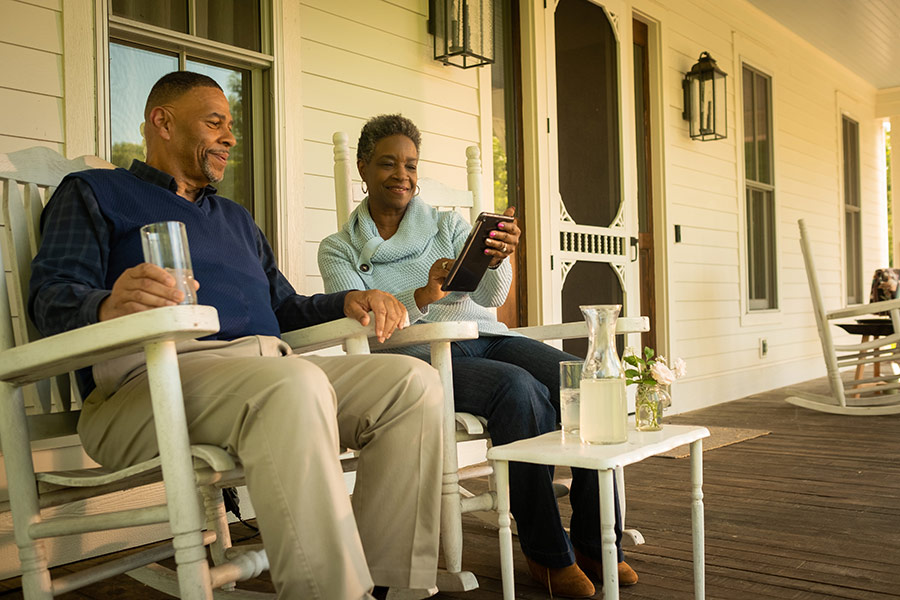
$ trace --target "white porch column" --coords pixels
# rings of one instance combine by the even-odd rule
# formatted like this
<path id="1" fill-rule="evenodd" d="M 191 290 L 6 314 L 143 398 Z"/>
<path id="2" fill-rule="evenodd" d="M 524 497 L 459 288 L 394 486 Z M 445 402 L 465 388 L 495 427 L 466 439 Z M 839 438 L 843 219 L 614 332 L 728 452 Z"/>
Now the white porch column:
<path id="1" fill-rule="evenodd" d="M 890 182 L 893 223 L 893 243 L 892 254 L 895 268 L 900 266 L 900 115 L 894 115 L 890 117 L 891 127 L 891 171 Z"/>

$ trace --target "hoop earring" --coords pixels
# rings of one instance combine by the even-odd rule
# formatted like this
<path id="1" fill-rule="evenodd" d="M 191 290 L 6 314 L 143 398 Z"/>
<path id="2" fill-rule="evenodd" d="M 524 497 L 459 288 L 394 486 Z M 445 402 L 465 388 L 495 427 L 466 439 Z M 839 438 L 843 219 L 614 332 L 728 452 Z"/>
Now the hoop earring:
<path id="1" fill-rule="evenodd" d="M 365 181 L 361 181 L 361 186 L 363 194 L 367 194 L 368 191 L 367 186 Z"/>
<path id="2" fill-rule="evenodd" d="M 420 194 L 420 188 L 418 184 L 417 183 L 416 190 L 414 196 L 419 196 Z"/>

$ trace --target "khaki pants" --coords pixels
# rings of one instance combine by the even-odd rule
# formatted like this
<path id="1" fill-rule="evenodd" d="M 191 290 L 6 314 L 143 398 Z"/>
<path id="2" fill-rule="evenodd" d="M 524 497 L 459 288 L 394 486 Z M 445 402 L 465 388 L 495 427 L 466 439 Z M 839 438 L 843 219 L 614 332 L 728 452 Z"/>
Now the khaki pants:
<path id="1" fill-rule="evenodd" d="M 252 337 L 229 342 L 193 342 L 178 349 L 189 435 L 192 443 L 219 445 L 237 456 L 242 463 L 280 599 L 353 599 L 365 596 L 373 584 L 424 589 L 434 586 L 438 547 L 441 473 L 441 386 L 436 372 L 424 362 L 409 357 L 389 355 L 321 357 L 298 357 L 276 338 Z M 101 464 L 120 468 L 158 455 L 145 368 L 128 359 L 94 368 L 98 388 L 86 399 L 78 427 L 86 452 Z M 361 450 L 352 504 L 347 495 L 337 454 L 340 445 Z"/>

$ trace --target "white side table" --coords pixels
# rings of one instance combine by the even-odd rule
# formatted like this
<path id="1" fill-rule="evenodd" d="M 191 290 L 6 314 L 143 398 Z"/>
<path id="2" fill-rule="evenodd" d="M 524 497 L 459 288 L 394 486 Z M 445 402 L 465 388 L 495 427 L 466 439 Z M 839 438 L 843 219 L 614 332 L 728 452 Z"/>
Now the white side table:
<path id="1" fill-rule="evenodd" d="M 586 445 L 570 438 L 564 440 L 561 431 L 551 432 L 540 436 L 490 448 L 486 456 L 493 464 L 498 497 L 500 549 L 504 600 L 513 600 L 514 592 L 512 535 L 510 531 L 508 461 L 584 468 L 598 470 L 599 482 L 604 599 L 617 600 L 619 595 L 614 527 L 613 480 L 615 468 L 635 463 L 649 457 L 689 443 L 691 454 L 691 469 L 692 529 L 695 600 L 705 599 L 704 538 L 704 517 L 702 497 L 702 438 L 710 436 L 706 427 L 665 425 L 659 432 L 641 432 L 631 429 L 626 442 L 614 445 Z"/>

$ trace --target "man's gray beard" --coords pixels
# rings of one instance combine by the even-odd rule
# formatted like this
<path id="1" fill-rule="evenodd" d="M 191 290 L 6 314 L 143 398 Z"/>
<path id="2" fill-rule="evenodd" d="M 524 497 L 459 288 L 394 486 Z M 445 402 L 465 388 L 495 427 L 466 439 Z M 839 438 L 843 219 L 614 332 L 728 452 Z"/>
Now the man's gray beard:
<path id="1" fill-rule="evenodd" d="M 203 173 L 211 184 L 215 184 L 222 181 L 224 177 L 224 172 L 221 176 L 214 173 L 210 165 L 210 160 L 207 155 L 202 163 L 201 167 Z"/>

